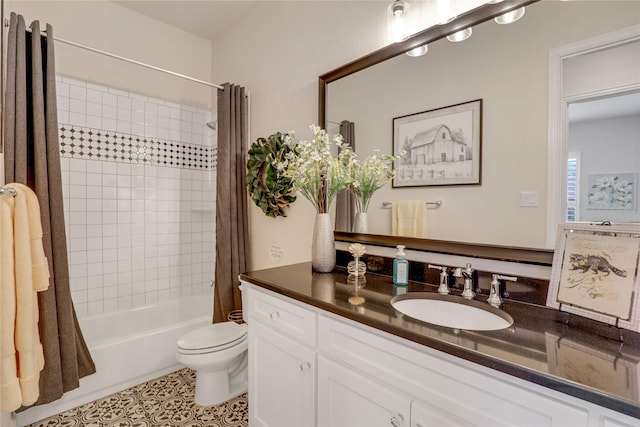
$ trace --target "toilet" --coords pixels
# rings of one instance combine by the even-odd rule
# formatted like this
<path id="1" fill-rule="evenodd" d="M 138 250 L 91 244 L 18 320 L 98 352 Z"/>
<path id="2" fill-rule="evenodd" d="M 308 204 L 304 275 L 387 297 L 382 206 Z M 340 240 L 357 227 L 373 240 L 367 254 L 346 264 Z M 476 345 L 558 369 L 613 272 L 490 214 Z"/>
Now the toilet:
<path id="1" fill-rule="evenodd" d="M 226 322 L 211 324 L 189 332 L 177 340 L 176 361 L 196 371 L 195 404 L 206 406 L 214 405 L 226 401 L 247 391 L 248 346 L 247 323 Z"/>

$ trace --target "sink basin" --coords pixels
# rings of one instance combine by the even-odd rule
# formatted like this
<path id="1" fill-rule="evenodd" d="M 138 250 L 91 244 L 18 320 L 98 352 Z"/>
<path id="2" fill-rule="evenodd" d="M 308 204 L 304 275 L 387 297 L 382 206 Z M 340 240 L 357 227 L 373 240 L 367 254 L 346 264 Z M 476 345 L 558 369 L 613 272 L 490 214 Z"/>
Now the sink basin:
<path id="1" fill-rule="evenodd" d="M 467 300 L 461 297 L 450 295 L 443 295 L 425 292 L 413 292 L 394 297 L 391 301 L 391 305 L 397 310 L 410 317 L 426 322 L 442 326 L 458 329 L 481 331 L 498 330 L 506 328 L 513 324 L 513 318 L 507 313 L 486 303 L 474 300 Z"/>

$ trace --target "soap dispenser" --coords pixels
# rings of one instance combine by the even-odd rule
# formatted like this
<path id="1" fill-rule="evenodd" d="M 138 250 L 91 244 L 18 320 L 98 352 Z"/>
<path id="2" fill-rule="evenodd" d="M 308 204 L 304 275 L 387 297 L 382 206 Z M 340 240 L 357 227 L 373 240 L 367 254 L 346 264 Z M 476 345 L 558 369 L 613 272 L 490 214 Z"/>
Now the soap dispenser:
<path id="1" fill-rule="evenodd" d="M 393 262 L 393 281 L 394 285 L 399 286 L 408 286 L 409 264 L 406 258 L 405 259 L 404 245 L 397 245 L 398 250 L 395 258 Z"/>

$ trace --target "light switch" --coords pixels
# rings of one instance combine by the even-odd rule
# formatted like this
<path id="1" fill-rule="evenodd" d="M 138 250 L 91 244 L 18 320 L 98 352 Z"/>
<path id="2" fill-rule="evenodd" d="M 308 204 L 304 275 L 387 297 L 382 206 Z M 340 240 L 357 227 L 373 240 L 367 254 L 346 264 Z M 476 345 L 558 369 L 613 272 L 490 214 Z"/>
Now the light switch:
<path id="1" fill-rule="evenodd" d="M 520 196 L 520 207 L 538 207 L 538 192 L 536 191 L 521 191 Z"/>

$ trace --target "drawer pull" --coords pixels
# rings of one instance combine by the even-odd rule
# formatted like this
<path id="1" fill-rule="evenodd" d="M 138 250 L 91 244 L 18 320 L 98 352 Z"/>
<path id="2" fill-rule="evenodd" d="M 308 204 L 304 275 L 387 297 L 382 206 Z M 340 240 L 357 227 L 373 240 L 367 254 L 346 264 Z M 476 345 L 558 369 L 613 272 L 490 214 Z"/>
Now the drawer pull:
<path id="1" fill-rule="evenodd" d="M 304 363 L 300 363 L 299 365 L 300 371 L 305 371 L 303 370 L 309 369 L 311 368 L 311 364 L 310 362 L 306 362 Z"/>
<path id="2" fill-rule="evenodd" d="M 402 414 L 398 413 L 391 416 L 390 423 L 392 427 L 403 427 L 404 425 L 404 418 Z"/>
<path id="3" fill-rule="evenodd" d="M 279 319 L 280 315 L 279 311 L 277 311 L 270 313 L 269 316 L 272 320 L 276 320 Z"/>

